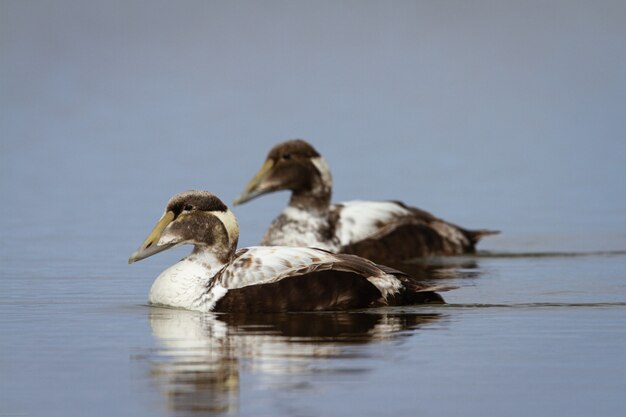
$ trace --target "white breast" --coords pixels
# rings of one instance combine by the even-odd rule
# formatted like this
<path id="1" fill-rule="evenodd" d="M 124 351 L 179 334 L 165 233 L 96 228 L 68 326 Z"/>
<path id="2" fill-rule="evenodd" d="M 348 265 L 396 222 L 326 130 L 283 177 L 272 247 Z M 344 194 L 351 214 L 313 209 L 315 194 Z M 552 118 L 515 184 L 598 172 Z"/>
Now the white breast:
<path id="1" fill-rule="evenodd" d="M 344 206 L 340 213 L 339 221 L 337 226 L 336 233 L 341 245 L 345 245 L 366 239 L 374 234 L 381 228 L 381 224 L 387 223 L 398 217 L 410 216 L 411 212 L 398 204 L 391 202 L 361 201 L 350 201 L 339 203 Z"/>
<path id="2" fill-rule="evenodd" d="M 293 207 L 287 207 L 283 212 L 278 220 L 279 227 L 271 227 L 260 244 L 302 247 L 314 247 L 331 251 L 335 251 L 339 248 L 337 242 L 326 240 L 323 236 L 323 231 L 328 228 L 328 220 L 326 216 Z"/>
<path id="3" fill-rule="evenodd" d="M 209 291 L 209 283 L 216 272 L 203 264 L 185 258 L 162 272 L 154 282 L 150 290 L 148 302 L 152 304 L 202 311 L 211 311 L 215 304 L 227 291 L 219 285 L 213 285 Z"/>

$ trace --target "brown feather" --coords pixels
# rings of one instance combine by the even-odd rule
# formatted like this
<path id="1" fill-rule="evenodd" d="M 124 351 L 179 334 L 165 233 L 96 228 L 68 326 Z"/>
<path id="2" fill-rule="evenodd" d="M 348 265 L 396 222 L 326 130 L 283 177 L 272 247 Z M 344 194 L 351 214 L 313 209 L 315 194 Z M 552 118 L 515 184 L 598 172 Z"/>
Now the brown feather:
<path id="1" fill-rule="evenodd" d="M 249 313 L 272 312 L 344 310 L 368 307 L 382 296 L 375 286 L 358 274 L 340 271 L 327 270 L 313 272 L 306 274 L 288 278 L 269 284 L 255 285 L 229 290 L 223 298 L 219 300 L 215 306 L 214 311 L 221 312 L 244 312 Z"/>
<path id="2" fill-rule="evenodd" d="M 438 285 L 431 285 L 417 280 L 402 272 L 386 266 L 376 264 L 366 259 L 348 254 L 336 254 L 332 263 L 313 263 L 304 268 L 293 270 L 290 275 L 275 282 L 229 289 L 225 296 L 217 302 L 213 311 L 224 312 L 275 312 L 345 310 L 388 305 L 402 305 L 434 302 L 443 303 L 443 298 L 434 291 L 446 291 L 457 287 Z M 402 287 L 399 292 L 384 299 L 379 289 L 366 278 L 371 277 L 385 277 L 388 273 L 401 281 Z M 246 252 L 239 250 L 238 255 Z M 220 278 L 216 277 L 215 282 Z"/>
<path id="3" fill-rule="evenodd" d="M 410 259 L 435 255 L 456 253 L 439 233 L 422 223 L 406 223 L 399 225 L 392 225 L 388 228 L 387 233 L 380 233 L 372 237 L 341 247 L 340 252 L 358 255 L 379 263 L 396 263 Z M 466 253 L 474 248 L 464 248 Z"/>
<path id="4" fill-rule="evenodd" d="M 332 186 L 330 181 L 324 181 L 312 160 L 321 156 L 313 146 L 301 139 L 295 139 L 278 144 L 268 153 L 268 160 L 274 161 L 274 167 L 267 180 L 271 185 L 266 192 L 289 190 L 293 193 L 288 206 L 326 216 L 326 222 L 318 222 L 310 232 L 319 242 L 307 242 L 295 235 L 293 221 L 282 215 L 273 222 L 263 238 L 261 245 L 323 246 L 336 250 L 338 237 L 336 236 L 341 212 L 343 208 L 342 204 L 330 205 Z M 390 201 L 404 209 L 406 214 L 399 214 L 389 219 L 381 220 L 375 224 L 376 231 L 365 239 L 351 242 L 338 248 L 339 252 L 359 255 L 383 263 L 395 263 L 421 257 L 474 253 L 476 244 L 482 237 L 499 233 L 491 230 L 468 230 L 438 218 L 430 213 L 415 207 L 408 206 L 400 201 Z M 282 230 L 289 230 L 289 235 L 283 234 Z M 294 236 L 292 241 L 284 236 Z"/>

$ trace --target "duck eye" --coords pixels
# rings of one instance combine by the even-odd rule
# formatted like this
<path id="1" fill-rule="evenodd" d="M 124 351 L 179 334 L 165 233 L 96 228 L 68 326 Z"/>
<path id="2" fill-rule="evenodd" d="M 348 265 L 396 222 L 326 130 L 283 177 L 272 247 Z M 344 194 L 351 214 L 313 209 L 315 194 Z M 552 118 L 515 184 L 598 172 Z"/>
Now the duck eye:
<path id="1" fill-rule="evenodd" d="M 188 204 L 184 206 L 184 211 L 189 211 L 193 210 L 193 206 L 189 204 Z"/>
<path id="2" fill-rule="evenodd" d="M 283 153 L 282 158 L 285 160 L 287 160 L 291 158 L 291 154 L 287 152 L 285 153 Z"/>

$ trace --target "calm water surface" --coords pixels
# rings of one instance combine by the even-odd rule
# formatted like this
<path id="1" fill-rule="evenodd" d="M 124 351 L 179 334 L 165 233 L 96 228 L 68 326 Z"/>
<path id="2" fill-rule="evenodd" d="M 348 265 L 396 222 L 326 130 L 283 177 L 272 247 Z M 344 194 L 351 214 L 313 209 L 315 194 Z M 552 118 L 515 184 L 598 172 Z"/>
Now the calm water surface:
<path id="1" fill-rule="evenodd" d="M 90 2 L 67 0 L 36 2 L 1 0 L 0 6 L 0 417 L 169 416 L 623 416 L 626 409 L 626 139 L 626 4 L 622 1 L 474 2 L 374 1 L 308 2 L 122 1 Z M 200 314 L 145 306 L 149 287 L 159 272 L 182 257 L 190 248 L 178 248 L 130 266 L 125 261 L 149 233 L 171 195 L 189 189 L 208 189 L 230 203 L 255 173 L 272 144 L 293 137 L 307 138 L 326 157 L 334 176 L 334 199 L 399 199 L 469 228 L 492 228 L 504 231 L 479 245 L 486 254 L 411 265 L 413 274 L 460 287 L 445 294 L 448 304 L 343 313 L 237 316 Z M 234 210 L 241 225 L 241 246 L 254 245 L 287 201 L 284 193 L 261 198 Z"/>
<path id="2" fill-rule="evenodd" d="M 143 305 L 152 278 L 119 262 L 96 268 L 67 259 L 49 260 L 49 267 L 18 265 L 16 260 L 4 259 L 0 310 L 2 383 L 0 409 L 1 415 L 56 416 L 111 415 L 262 415 L 266 416 L 383 415 L 581 415 L 620 415 L 626 405 L 623 394 L 626 383 L 626 255 L 619 253 L 579 256 L 475 257 L 436 261 L 422 273 L 461 287 L 446 294 L 448 305 L 404 307 L 343 313 L 258 315 L 250 316 L 202 314 Z"/>

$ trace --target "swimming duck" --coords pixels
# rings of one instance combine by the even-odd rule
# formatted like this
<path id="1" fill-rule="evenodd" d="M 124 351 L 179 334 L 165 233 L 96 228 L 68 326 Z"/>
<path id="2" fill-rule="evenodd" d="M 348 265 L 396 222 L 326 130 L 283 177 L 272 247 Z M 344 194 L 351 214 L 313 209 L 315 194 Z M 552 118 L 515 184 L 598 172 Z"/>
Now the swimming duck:
<path id="1" fill-rule="evenodd" d="M 237 250 L 239 230 L 235 216 L 219 198 L 206 191 L 186 191 L 170 199 L 160 220 L 138 250 L 130 256 L 129 264 L 167 249 L 184 244 L 195 245 L 191 254 L 161 273 L 152 285 L 149 295 L 149 304 L 203 311 L 232 312 L 267 312 L 341 310 L 377 306 L 410 304 L 426 302 L 443 302 L 442 296 L 434 292 L 448 290 L 452 287 L 422 283 L 403 273 L 353 255 L 335 254 L 319 249 L 300 247 L 250 247 Z"/>
<path id="2" fill-rule="evenodd" d="M 261 241 L 261 245 L 306 246 L 315 247 L 338 253 L 355 254 L 380 263 L 395 264 L 415 258 L 438 255 L 456 255 L 475 252 L 475 245 L 484 236 L 499 233 L 491 230 L 468 230 L 438 218 L 427 212 L 398 201 L 353 201 L 331 204 L 332 178 L 327 163 L 312 145 L 300 139 L 280 143 L 271 149 L 263 166 L 247 185 L 242 194 L 233 202 L 236 206 L 261 195 L 282 190 L 291 190 L 291 196 L 287 208 L 274 220 Z"/>

